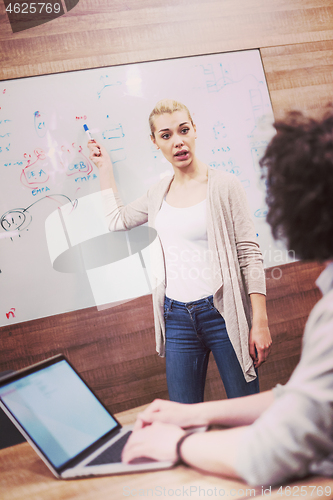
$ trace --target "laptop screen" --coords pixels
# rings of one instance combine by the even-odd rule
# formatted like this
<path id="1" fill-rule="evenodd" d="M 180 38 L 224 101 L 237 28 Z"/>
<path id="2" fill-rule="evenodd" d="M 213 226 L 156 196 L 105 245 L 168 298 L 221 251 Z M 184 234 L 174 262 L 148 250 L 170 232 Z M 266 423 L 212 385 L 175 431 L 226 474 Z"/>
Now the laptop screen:
<path id="1" fill-rule="evenodd" d="M 94 395 L 66 360 L 62 359 L 55 363 L 0 387 L 0 397 L 12 414 L 52 464 L 58 468 L 77 455 L 117 426 L 118 424 Z"/>

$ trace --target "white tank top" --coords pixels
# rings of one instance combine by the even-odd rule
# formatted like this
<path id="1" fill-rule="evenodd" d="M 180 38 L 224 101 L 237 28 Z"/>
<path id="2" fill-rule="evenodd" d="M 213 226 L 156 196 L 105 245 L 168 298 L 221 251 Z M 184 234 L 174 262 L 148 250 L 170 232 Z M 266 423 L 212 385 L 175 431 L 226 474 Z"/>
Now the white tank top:
<path id="1" fill-rule="evenodd" d="M 211 272 L 211 257 L 208 247 L 206 213 L 206 200 L 188 208 L 180 208 L 172 207 L 164 200 L 160 210 L 156 217 L 155 226 L 163 248 L 166 270 L 166 297 L 182 302 L 191 302 L 212 295 Z"/>

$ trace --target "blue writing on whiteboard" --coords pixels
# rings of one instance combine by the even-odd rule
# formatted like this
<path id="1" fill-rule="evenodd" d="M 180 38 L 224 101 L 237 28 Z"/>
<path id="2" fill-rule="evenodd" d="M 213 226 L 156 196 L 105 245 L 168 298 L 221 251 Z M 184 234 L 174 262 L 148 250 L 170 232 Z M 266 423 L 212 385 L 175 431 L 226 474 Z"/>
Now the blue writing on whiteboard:
<path id="1" fill-rule="evenodd" d="M 230 75 L 230 69 L 224 64 L 220 63 L 216 72 L 215 72 L 212 64 L 205 65 L 201 65 L 204 75 L 206 78 L 206 86 L 208 92 L 218 92 L 222 89 L 227 85 L 234 83 Z"/>
<path id="2" fill-rule="evenodd" d="M 218 148 L 213 148 L 212 150 L 213 154 L 220 153 L 225 153 L 230 151 L 230 147 L 228 146 L 221 146 Z"/>
<path id="3" fill-rule="evenodd" d="M 217 122 L 214 126 L 213 128 L 214 134 L 216 140 L 222 138 L 226 138 L 227 136 L 226 128 L 224 124 L 219 122 Z"/>
<path id="4" fill-rule="evenodd" d="M 10 144 L 9 139 L 12 134 L 10 130 L 8 127 L 11 120 L 7 119 L 2 119 L 4 120 L 0 120 L 0 138 L 1 142 L 0 145 L 0 153 L 8 151 L 9 153 L 10 149 Z"/>
<path id="5" fill-rule="evenodd" d="M 46 185 L 45 187 L 43 187 L 35 189 L 32 190 L 32 195 L 35 196 L 38 194 L 44 193 L 45 192 L 50 191 L 50 187 L 49 189 Z"/>
<path id="6" fill-rule="evenodd" d="M 125 137 L 122 126 L 121 124 L 118 125 L 111 129 L 103 131 L 102 135 L 105 140 L 117 139 Z"/>
<path id="7" fill-rule="evenodd" d="M 4 165 L 5 167 L 18 165 L 19 166 L 23 165 L 23 161 L 15 161 L 17 162 L 12 162 L 14 163 L 10 162 L 4 163 Z"/>
<path id="8" fill-rule="evenodd" d="M 34 125 L 38 136 L 42 138 L 43 137 L 45 136 L 46 132 L 46 126 L 44 118 L 42 114 L 38 111 L 37 110 L 34 114 Z"/>
<path id="9" fill-rule="evenodd" d="M 262 218 L 267 216 L 268 210 L 265 208 L 261 209 L 259 209 L 255 211 L 254 216 L 258 218 Z"/>
<path id="10" fill-rule="evenodd" d="M 91 175 L 84 176 L 78 177 L 76 177 L 75 180 L 76 183 L 86 181 L 84 182 L 91 180 L 97 179 L 97 175 L 95 174 Z"/>
<path id="11" fill-rule="evenodd" d="M 122 161 L 126 159 L 126 155 L 125 150 L 124 148 L 120 148 L 116 149 L 111 149 L 110 152 L 113 164 L 114 163 L 118 163 L 116 162 Z"/>
<path id="12" fill-rule="evenodd" d="M 106 88 L 115 86 L 122 85 L 122 82 L 120 81 L 114 81 L 107 75 L 103 76 L 101 76 L 100 79 L 103 85 L 100 91 L 97 92 L 98 98 L 99 100 L 101 97 L 102 93 Z"/>

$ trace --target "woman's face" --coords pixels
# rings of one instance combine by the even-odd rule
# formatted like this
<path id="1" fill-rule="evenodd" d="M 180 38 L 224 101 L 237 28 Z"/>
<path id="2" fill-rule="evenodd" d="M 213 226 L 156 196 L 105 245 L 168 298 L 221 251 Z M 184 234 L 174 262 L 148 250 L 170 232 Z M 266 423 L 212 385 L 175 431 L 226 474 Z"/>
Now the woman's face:
<path id="1" fill-rule="evenodd" d="M 196 128 L 192 124 L 190 119 L 186 111 L 180 110 L 170 114 L 166 113 L 155 117 L 154 122 L 155 133 L 152 139 L 157 148 L 161 150 L 164 156 L 174 167 L 181 168 L 189 166 L 195 157 L 195 150 Z"/>

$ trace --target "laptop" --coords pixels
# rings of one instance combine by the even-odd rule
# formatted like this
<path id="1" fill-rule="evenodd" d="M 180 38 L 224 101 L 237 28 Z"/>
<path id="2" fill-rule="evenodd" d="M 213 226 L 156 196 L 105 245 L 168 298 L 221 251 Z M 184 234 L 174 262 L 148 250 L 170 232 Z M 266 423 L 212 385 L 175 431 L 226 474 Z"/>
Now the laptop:
<path id="1" fill-rule="evenodd" d="M 131 426 L 123 427 L 107 409 L 83 380 L 64 355 L 59 355 L 9 375 L 0 380 L 0 406 L 50 469 L 56 477 L 65 479 L 70 478 L 136 472 L 171 468 L 174 462 L 161 462 L 143 458 L 129 464 L 121 463 L 121 452 L 131 432 Z"/>

